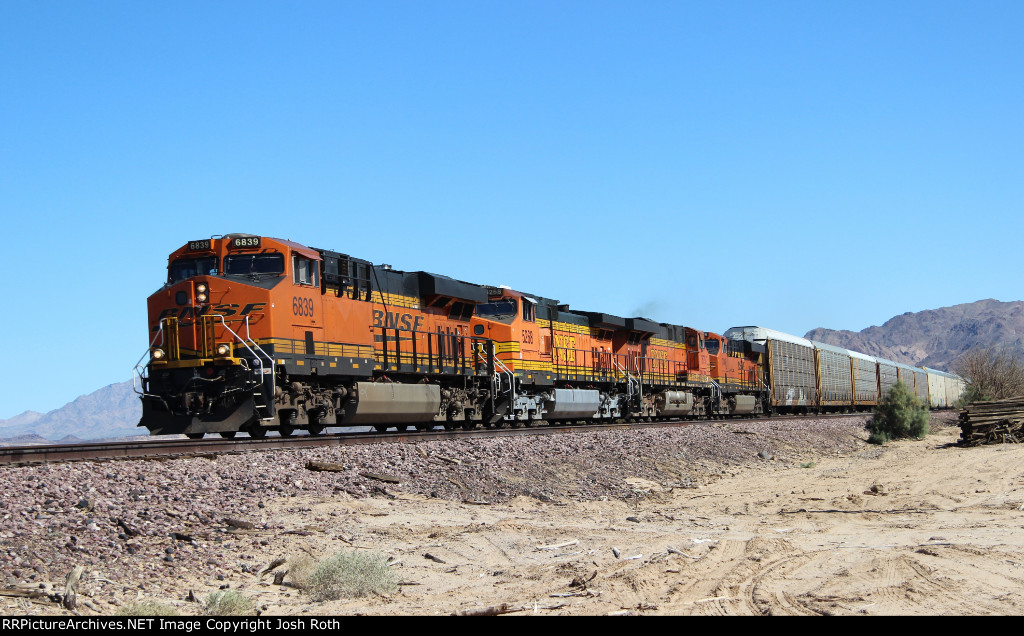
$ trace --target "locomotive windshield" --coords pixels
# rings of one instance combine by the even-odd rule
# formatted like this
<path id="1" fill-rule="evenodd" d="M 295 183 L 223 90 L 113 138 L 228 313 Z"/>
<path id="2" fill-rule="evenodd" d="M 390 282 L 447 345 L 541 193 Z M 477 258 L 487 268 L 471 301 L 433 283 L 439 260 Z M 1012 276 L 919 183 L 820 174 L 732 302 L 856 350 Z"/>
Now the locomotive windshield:
<path id="1" fill-rule="evenodd" d="M 479 304 L 475 306 L 475 312 L 478 317 L 493 320 L 509 322 L 517 316 L 517 302 L 513 299 L 503 299 L 494 302 Z"/>
<path id="2" fill-rule="evenodd" d="M 225 257 L 225 275 L 280 275 L 284 273 L 284 258 L 282 253 L 259 253 L 257 254 L 233 254 Z"/>
<path id="3" fill-rule="evenodd" d="M 181 258 L 172 262 L 168 270 L 168 282 L 173 283 L 190 278 L 194 276 L 207 274 L 216 272 L 218 260 L 216 256 L 206 256 L 202 257 Z"/>

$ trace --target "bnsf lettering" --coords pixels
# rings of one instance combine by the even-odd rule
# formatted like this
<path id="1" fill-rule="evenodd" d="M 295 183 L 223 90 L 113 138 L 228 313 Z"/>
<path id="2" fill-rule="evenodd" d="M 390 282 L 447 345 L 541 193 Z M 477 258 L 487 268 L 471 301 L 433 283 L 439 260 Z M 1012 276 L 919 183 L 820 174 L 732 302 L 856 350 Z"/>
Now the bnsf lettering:
<path id="1" fill-rule="evenodd" d="M 559 357 L 567 363 L 575 363 L 575 350 L 576 346 L 575 337 L 559 334 L 554 334 L 554 343 L 556 348 L 563 350 L 558 352 Z"/>
<path id="2" fill-rule="evenodd" d="M 574 349 L 576 345 L 574 336 L 568 336 L 559 334 L 555 334 L 554 337 L 555 346 L 559 348 Z"/>
<path id="3" fill-rule="evenodd" d="M 162 311 L 157 320 L 170 317 L 176 317 L 181 320 L 207 314 L 221 315 L 226 317 L 236 315 L 239 304 L 222 304 L 211 307 L 209 306 L 201 306 L 197 314 L 194 307 L 190 306 L 179 308 L 168 308 Z M 266 305 L 266 303 L 249 303 L 244 307 L 239 315 L 244 316 L 251 314 L 252 312 L 262 310 Z"/>
<path id="4" fill-rule="evenodd" d="M 410 330 L 419 330 L 423 322 L 423 315 L 414 316 L 410 313 L 388 312 L 386 313 L 381 310 L 373 310 L 373 327 L 380 328 Z"/>
<path id="5" fill-rule="evenodd" d="M 658 359 L 662 359 L 667 360 L 669 356 L 668 357 L 668 352 L 664 351 L 652 350 L 647 353 L 651 358 Z"/>
<path id="6" fill-rule="evenodd" d="M 256 311 L 262 310 L 266 305 L 266 303 L 248 303 L 243 309 L 240 315 L 244 316 Z"/>

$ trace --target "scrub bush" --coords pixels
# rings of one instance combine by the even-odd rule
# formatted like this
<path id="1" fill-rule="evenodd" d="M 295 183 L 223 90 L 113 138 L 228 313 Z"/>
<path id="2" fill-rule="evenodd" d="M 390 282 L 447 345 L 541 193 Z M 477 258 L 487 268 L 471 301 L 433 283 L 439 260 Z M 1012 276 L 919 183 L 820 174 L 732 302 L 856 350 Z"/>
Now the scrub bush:
<path id="1" fill-rule="evenodd" d="M 314 601 L 336 600 L 343 598 L 355 598 L 378 594 L 394 593 L 398 588 L 394 573 L 387 564 L 384 556 L 377 552 L 356 551 L 342 552 L 318 564 L 306 578 L 306 589 Z"/>
<path id="2" fill-rule="evenodd" d="M 876 408 L 866 427 L 870 434 L 868 442 L 882 445 L 893 439 L 906 438 L 923 438 L 929 433 L 929 413 L 916 396 L 901 382 L 897 383 Z"/>
<path id="3" fill-rule="evenodd" d="M 255 614 L 254 602 L 245 595 L 233 590 L 211 593 L 205 600 L 203 614 L 209 616 L 246 616 Z"/>

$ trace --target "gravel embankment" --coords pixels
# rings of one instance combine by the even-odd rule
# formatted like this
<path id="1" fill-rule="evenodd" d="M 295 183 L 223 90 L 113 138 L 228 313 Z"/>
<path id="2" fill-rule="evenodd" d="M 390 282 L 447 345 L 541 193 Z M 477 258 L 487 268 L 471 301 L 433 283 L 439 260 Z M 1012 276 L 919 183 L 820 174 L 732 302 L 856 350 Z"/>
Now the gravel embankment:
<path id="1" fill-rule="evenodd" d="M 771 467 L 813 460 L 816 456 L 850 452 L 864 445 L 864 416 L 761 422 L 719 422 L 678 428 L 634 429 L 608 432 L 584 431 L 574 434 L 280 451 L 158 461 L 133 460 L 0 468 L 0 487 L 6 495 L 0 502 L 0 568 L 5 586 L 61 582 L 74 565 L 85 565 L 98 589 L 91 602 L 107 613 L 125 599 L 174 587 L 174 583 L 199 579 L 223 580 L 238 573 L 251 573 L 265 565 L 261 550 L 268 540 L 231 529 L 281 530 L 261 513 L 267 501 L 285 497 L 350 498 L 403 492 L 458 501 L 500 502 L 522 494 L 551 502 L 635 496 L 624 479 L 637 476 L 666 486 L 692 487 L 751 466 Z M 344 472 L 315 472 L 304 469 L 308 460 L 343 464 Z M 400 478 L 398 485 L 365 477 L 367 472 Z M 24 613 L 8 604 L 7 613 Z"/>

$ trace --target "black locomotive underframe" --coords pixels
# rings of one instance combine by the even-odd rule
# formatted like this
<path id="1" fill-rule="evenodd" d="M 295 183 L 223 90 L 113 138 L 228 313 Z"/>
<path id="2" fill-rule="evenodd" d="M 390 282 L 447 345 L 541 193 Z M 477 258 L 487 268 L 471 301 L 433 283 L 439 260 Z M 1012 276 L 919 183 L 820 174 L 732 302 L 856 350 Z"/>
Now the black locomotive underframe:
<path id="1" fill-rule="evenodd" d="M 388 370 L 379 369 L 368 373 L 369 360 L 362 358 L 332 358 L 311 356 L 283 358 L 284 364 L 276 364 L 274 376 L 266 375 L 263 387 L 257 384 L 251 366 L 202 366 L 151 371 L 143 398 L 143 416 L 140 423 L 154 434 L 191 434 L 249 432 L 262 435 L 269 429 L 287 434 L 299 428 L 318 433 L 326 427 L 344 426 L 343 411 L 356 382 L 395 382 L 405 384 L 431 383 L 442 387 L 442 407 L 434 418 L 415 425 L 422 428 L 438 425 L 467 428 L 502 424 L 510 418 L 502 396 L 509 391 L 507 379 L 495 392 L 491 364 L 438 366 L 439 373 L 416 373 L 409 364 L 392 364 Z M 729 415 L 728 398 L 735 395 L 753 395 L 759 404 L 756 413 L 768 413 L 766 394 L 735 385 L 722 385 L 717 393 L 711 383 L 683 382 L 667 385 L 643 384 L 619 418 L 630 420 L 654 418 L 653 396 L 664 391 L 690 391 L 695 397 L 694 411 L 677 417 L 692 419 Z M 576 376 L 549 377 L 545 374 L 516 372 L 516 392 L 536 395 L 552 388 L 596 389 L 614 397 L 628 392 L 627 383 L 576 380 Z"/>

